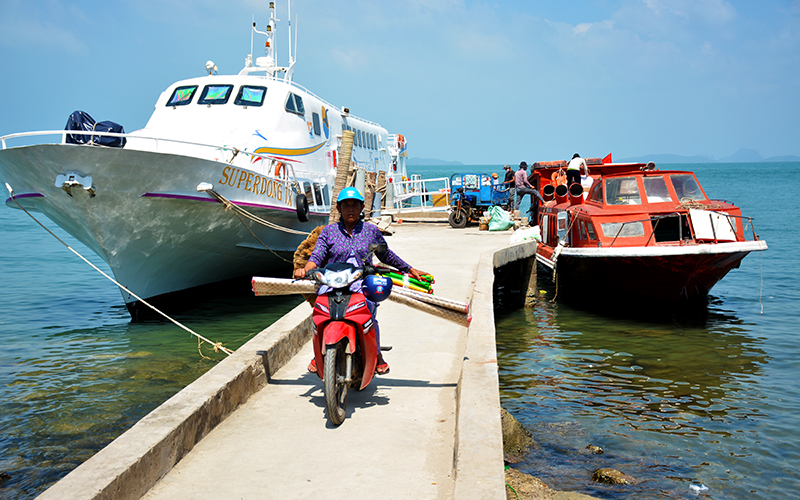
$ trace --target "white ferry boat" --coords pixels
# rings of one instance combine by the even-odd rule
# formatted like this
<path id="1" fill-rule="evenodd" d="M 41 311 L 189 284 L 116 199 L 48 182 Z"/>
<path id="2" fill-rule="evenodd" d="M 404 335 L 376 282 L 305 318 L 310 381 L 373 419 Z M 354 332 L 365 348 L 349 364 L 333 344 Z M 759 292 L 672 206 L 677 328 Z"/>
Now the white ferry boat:
<path id="1" fill-rule="evenodd" d="M 386 171 L 387 181 L 405 179 L 406 140 L 400 135 L 391 135 L 379 124 L 350 115 L 349 110 L 335 107 L 291 80 L 296 61 L 289 50 L 289 65 L 277 66 L 275 56 L 276 12 L 271 1 L 269 22 L 261 32 L 253 21 L 253 34 L 266 36 L 264 55 L 253 60 L 252 44 L 243 69 L 236 75 L 218 75 L 213 61 L 206 64 L 208 75 L 175 82 L 162 93 L 145 128 L 126 134 L 88 123 L 74 125 L 73 118 L 87 115 L 75 112 L 70 118 L 71 130 L 20 133 L 0 137 L 0 178 L 8 191 L 6 206 L 44 214 L 108 263 L 117 281 L 140 298 L 165 304 L 174 293 L 238 277 L 268 274 L 269 270 L 283 267 L 282 275 L 289 272 L 293 252 L 313 228 L 327 223 L 343 130 L 353 130 L 355 139 L 351 159 L 364 172 Z M 133 316 L 144 307 L 135 296 L 123 291 L 122 295 Z M 228 201 L 244 211 L 226 209 Z M 56 135 L 60 142 L 46 143 Z M 102 145 L 118 141 L 117 147 Z"/>

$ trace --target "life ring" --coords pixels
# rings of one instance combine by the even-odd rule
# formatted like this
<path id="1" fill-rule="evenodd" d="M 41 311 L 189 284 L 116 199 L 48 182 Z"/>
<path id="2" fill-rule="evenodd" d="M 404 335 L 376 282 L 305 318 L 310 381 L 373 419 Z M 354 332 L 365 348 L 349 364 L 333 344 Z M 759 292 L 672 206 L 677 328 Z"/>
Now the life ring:
<path id="1" fill-rule="evenodd" d="M 567 178 L 566 180 L 566 175 L 562 169 L 557 170 L 559 171 L 554 172 L 551 176 L 551 183 L 556 186 L 558 185 L 562 185 L 566 184 Z"/>
<path id="2" fill-rule="evenodd" d="M 286 176 L 286 166 L 285 164 L 281 162 L 277 162 L 274 174 L 276 178 L 277 177 L 281 177 L 285 178 Z"/>
<path id="3" fill-rule="evenodd" d="M 405 139 L 403 135 L 402 134 L 398 134 L 397 137 L 397 141 L 399 149 L 403 149 L 405 145 Z"/>

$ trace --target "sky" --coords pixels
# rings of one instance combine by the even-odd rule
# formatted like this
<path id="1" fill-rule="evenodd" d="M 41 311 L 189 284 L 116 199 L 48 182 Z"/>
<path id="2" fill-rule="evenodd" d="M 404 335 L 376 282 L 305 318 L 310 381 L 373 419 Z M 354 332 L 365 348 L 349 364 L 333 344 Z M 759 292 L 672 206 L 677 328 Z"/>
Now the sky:
<path id="1" fill-rule="evenodd" d="M 800 155 L 800 0 L 577 0 L 573 1 L 369 0 L 295 0 L 291 7 L 293 33 L 297 33 L 297 62 L 294 80 L 325 100 L 408 138 L 410 156 L 484 165 L 566 159 L 576 152 L 585 157 L 629 158 L 651 154 L 704 155 L 719 159 L 747 147 L 765 156 Z M 113 120 L 130 132 L 144 127 L 161 92 L 177 80 L 204 75 L 206 61 L 214 60 L 221 74 L 237 74 L 250 50 L 252 18 L 263 29 L 269 17 L 268 1 L 249 0 L 0 0 L 0 135 L 26 131 L 63 129 L 72 110 L 84 110 L 97 120 Z M 277 0 L 279 26 L 277 45 L 279 65 L 288 63 L 287 2 Z M 256 38 L 254 57 L 263 55 L 263 37 Z"/>

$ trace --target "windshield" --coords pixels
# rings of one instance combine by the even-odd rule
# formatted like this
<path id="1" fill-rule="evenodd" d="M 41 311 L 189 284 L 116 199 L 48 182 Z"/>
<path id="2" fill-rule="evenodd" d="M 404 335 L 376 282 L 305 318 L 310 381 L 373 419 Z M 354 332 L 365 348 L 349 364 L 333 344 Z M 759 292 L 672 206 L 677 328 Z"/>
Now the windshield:
<path id="1" fill-rule="evenodd" d="M 670 176 L 674 188 L 678 197 L 681 201 L 688 200 L 694 201 L 706 199 L 693 175 L 689 174 L 677 174 Z"/>
<path id="2" fill-rule="evenodd" d="M 638 186 L 635 177 L 623 177 L 619 178 L 606 179 L 606 204 L 611 205 L 626 205 L 641 204 L 641 200 Z"/>
<path id="3" fill-rule="evenodd" d="M 655 177 L 644 177 L 643 179 L 647 200 L 649 203 L 665 202 L 672 201 L 671 197 L 668 191 L 665 179 L 661 176 Z"/>

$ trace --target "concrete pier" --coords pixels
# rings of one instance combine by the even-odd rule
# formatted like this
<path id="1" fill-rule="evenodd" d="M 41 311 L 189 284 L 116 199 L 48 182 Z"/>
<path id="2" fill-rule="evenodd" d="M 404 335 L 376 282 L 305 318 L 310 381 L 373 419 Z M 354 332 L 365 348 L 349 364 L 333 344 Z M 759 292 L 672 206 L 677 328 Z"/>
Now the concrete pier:
<path id="1" fill-rule="evenodd" d="M 154 411 L 39 497 L 43 499 L 93 499 L 324 498 L 360 498 L 378 496 L 391 499 L 505 499 L 497 363 L 494 336 L 493 295 L 494 269 L 515 263 L 522 269 L 531 269 L 535 243 L 508 245 L 511 232 L 478 231 L 477 227 L 454 229 L 444 223 L 407 223 L 393 226 L 397 233 L 387 239 L 391 248 L 414 267 L 434 274 L 436 295 L 472 302 L 473 320 L 469 329 L 393 302 L 383 302 L 378 310 L 382 344 L 394 347 L 385 356 L 392 369 L 387 376 L 377 376 L 363 392 L 349 391 L 347 420 L 335 428 L 327 422 L 321 380 L 305 370 L 312 355 L 309 304 L 303 303 Z"/>

